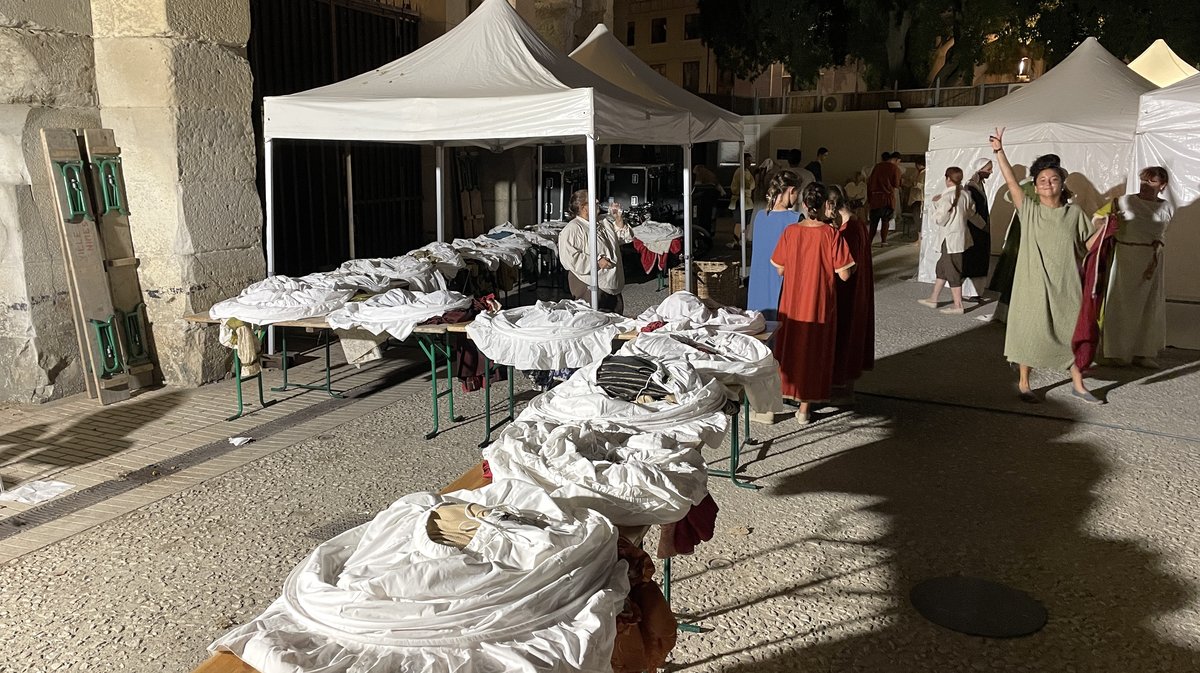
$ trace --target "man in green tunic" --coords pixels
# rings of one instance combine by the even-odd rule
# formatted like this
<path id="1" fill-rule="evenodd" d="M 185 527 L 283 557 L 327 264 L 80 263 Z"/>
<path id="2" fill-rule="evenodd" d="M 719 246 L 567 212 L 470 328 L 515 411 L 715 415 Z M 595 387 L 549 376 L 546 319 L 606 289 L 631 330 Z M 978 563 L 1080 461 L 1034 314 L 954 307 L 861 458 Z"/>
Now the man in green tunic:
<path id="1" fill-rule="evenodd" d="M 1057 166 L 1043 168 L 1033 177 L 1036 198 L 1027 197 L 1017 180 L 1002 145 L 1002 127 L 989 139 L 1012 201 L 1018 212 L 1022 229 L 1006 332 L 1005 357 L 1019 367 L 1018 391 L 1021 399 L 1027 402 L 1040 401 L 1030 388 L 1029 377 L 1032 368 L 1070 369 L 1073 386 L 1071 395 L 1090 403 L 1104 403 L 1084 387 L 1081 371 L 1075 366 L 1071 342 L 1081 305 L 1082 291 L 1078 265 L 1093 241 L 1093 228 L 1086 214 L 1079 208 L 1066 202 L 1071 194 L 1065 187 L 1066 171 Z"/>

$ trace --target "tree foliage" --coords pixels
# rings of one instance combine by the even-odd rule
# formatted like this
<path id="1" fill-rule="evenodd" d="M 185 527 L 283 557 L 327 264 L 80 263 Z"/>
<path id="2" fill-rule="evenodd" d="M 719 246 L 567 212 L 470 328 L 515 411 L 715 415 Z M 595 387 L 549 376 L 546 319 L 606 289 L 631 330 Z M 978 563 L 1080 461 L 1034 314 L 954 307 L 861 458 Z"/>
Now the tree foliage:
<path id="1" fill-rule="evenodd" d="M 1186 60 L 1195 64 L 1200 57 L 1200 3 L 1185 1 L 1169 5 L 1166 0 L 950 0 L 698 0 L 701 36 L 722 67 L 743 78 L 753 77 L 775 62 L 783 62 L 795 80 L 814 83 L 821 69 L 857 60 L 865 65 L 868 83 L 874 86 L 922 87 L 939 78 L 943 85 L 971 82 L 976 64 L 988 64 L 993 71 L 1009 72 L 1021 56 L 1043 57 L 1050 66 L 1061 60 L 1088 36 L 1094 36 L 1119 58 L 1131 59 L 1161 36 Z M 933 72 L 937 49 L 947 52 L 944 65 Z"/>

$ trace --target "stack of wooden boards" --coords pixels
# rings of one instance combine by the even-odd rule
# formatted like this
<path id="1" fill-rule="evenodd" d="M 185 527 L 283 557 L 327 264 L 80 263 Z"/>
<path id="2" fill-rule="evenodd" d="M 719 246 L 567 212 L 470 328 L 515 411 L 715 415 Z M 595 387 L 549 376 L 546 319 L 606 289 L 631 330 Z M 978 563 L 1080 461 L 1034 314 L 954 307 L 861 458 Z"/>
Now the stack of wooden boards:
<path id="1" fill-rule="evenodd" d="M 153 384 L 155 375 L 146 314 L 137 272 L 138 265 L 129 228 L 129 212 L 120 154 L 113 132 L 106 129 L 41 129 L 41 136 L 53 195 L 69 285 L 73 317 L 89 396 L 104 405 L 127 399 L 133 391 Z"/>

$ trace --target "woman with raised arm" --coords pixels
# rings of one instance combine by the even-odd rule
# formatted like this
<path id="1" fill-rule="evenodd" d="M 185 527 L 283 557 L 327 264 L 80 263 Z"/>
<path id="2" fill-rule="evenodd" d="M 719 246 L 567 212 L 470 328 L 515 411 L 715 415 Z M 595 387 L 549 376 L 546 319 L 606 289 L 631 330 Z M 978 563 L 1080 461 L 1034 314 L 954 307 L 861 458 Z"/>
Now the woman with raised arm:
<path id="1" fill-rule="evenodd" d="M 1072 339 L 1082 303 L 1082 287 L 1078 266 L 1085 254 L 1093 232 L 1089 218 L 1081 209 L 1067 203 L 1071 192 L 1065 187 L 1066 171 L 1059 166 L 1043 167 L 1033 176 L 1036 197 L 1027 197 L 1015 176 L 1002 144 L 1003 129 L 998 127 L 989 140 L 1008 190 L 1021 222 L 1021 236 L 1006 332 L 1005 357 L 1019 368 L 1018 390 L 1021 401 L 1038 403 L 1039 399 L 1032 391 L 1029 379 L 1032 368 L 1070 370 L 1073 396 L 1088 403 L 1103 404 L 1084 385 L 1081 371 L 1075 366 Z"/>
<path id="2" fill-rule="evenodd" d="M 815 182 L 804 187 L 802 201 L 807 215 L 799 222 L 786 227 L 769 260 L 784 280 L 778 315 L 780 324 L 773 349 L 780 364 L 783 396 L 799 402 L 798 420 L 802 425 L 809 421 L 810 402 L 830 400 L 833 380 L 837 321 L 836 279 L 848 280 L 855 267 L 853 256 L 838 230 L 841 224 L 841 215 L 832 211 L 827 189 L 823 184 Z"/>

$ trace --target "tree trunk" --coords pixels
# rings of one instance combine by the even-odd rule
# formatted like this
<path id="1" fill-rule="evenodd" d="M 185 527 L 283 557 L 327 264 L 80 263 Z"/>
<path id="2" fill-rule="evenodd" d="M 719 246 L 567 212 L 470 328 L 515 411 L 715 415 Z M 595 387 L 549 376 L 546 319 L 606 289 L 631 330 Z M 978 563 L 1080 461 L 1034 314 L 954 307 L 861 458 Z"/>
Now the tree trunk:
<path id="1" fill-rule="evenodd" d="M 889 11 L 888 22 L 888 34 L 884 44 L 887 56 L 889 76 L 889 82 L 899 82 L 901 87 L 909 87 L 912 83 L 912 72 L 907 62 L 907 41 L 912 22 L 912 16 L 908 10 L 894 10 Z"/>

